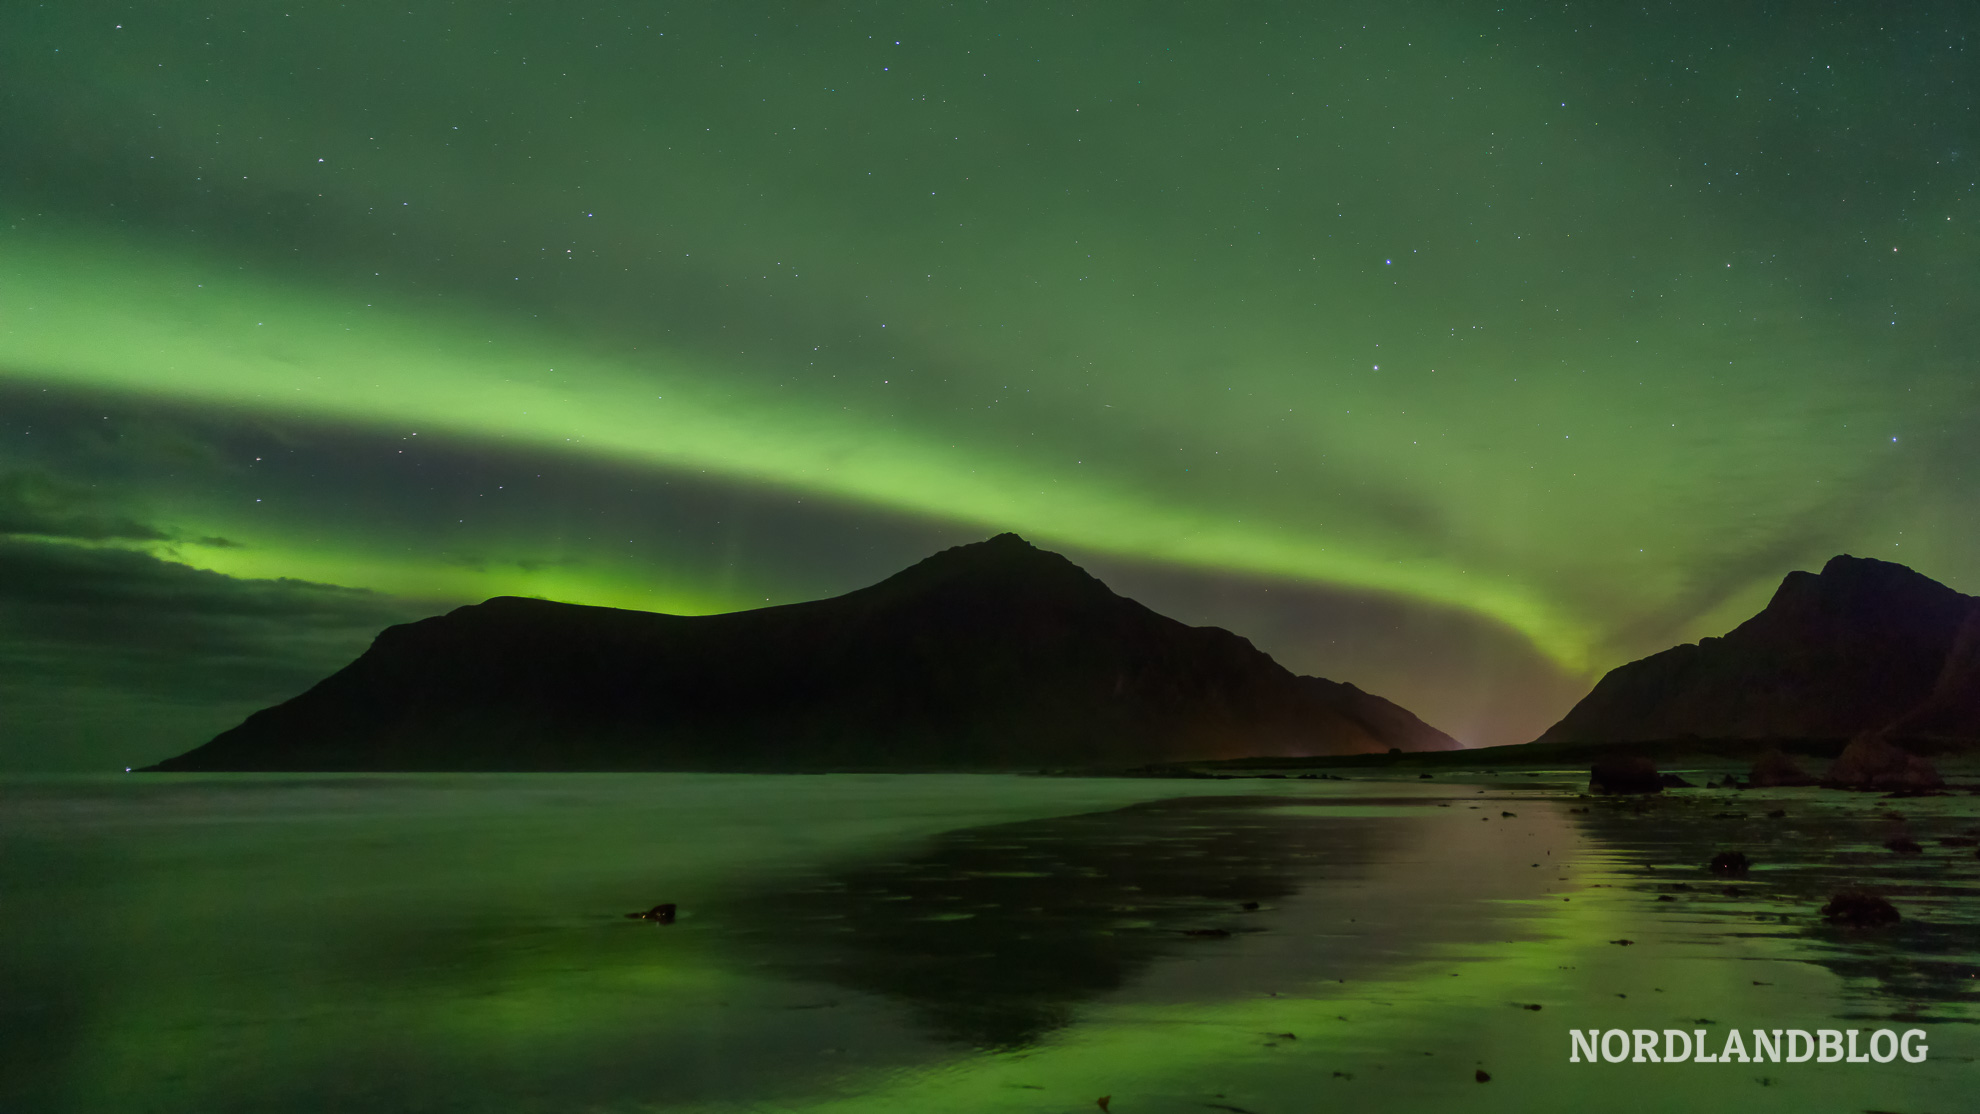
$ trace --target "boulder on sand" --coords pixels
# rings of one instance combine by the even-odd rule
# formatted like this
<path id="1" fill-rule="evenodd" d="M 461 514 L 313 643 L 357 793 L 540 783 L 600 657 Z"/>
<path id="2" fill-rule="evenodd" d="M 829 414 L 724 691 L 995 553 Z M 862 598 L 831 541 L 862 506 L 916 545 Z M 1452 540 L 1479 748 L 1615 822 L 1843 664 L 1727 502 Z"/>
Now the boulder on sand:
<path id="1" fill-rule="evenodd" d="M 1873 893 L 1861 890 L 1846 890 L 1836 893 L 1820 911 L 1820 915 L 1830 923 L 1855 927 L 1873 927 L 1897 923 L 1901 918 L 1899 912 L 1885 899 Z"/>
<path id="2" fill-rule="evenodd" d="M 1590 792 L 1597 794 L 1643 794 L 1660 793 L 1665 785 L 1656 767 L 1649 759 L 1638 757 L 1617 757 L 1600 760 L 1592 765 L 1589 786 Z"/>
<path id="3" fill-rule="evenodd" d="M 1753 764 L 1748 780 L 1752 787 L 1794 787 L 1814 785 L 1818 780 L 1805 771 L 1792 758 L 1779 748 L 1773 748 L 1760 755 Z"/>
<path id="4" fill-rule="evenodd" d="M 1751 866 L 1751 861 L 1744 853 L 1737 851 L 1727 851 L 1716 854 L 1707 867 L 1712 873 L 1720 875 L 1742 875 L 1747 873 Z"/>
<path id="5" fill-rule="evenodd" d="M 1943 788 L 1943 780 L 1933 765 L 1879 734 L 1865 733 L 1854 738 L 1829 768 L 1821 780 L 1823 787 L 1870 791 L 1888 791 Z"/>

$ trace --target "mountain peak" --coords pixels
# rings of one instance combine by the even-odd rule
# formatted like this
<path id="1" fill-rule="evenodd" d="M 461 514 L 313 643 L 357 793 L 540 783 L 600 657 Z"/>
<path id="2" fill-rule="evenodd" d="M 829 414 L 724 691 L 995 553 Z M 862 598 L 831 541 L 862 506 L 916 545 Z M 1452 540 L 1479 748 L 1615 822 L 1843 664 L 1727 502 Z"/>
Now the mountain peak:
<path id="1" fill-rule="evenodd" d="M 1860 639 L 1871 632 L 1932 631 L 1926 638 L 1935 642 L 1947 640 L 1972 599 L 1902 564 L 1842 554 L 1828 560 L 1818 575 L 1799 570 L 1787 575 L 1765 609 L 1728 634 L 1730 640 L 1751 642 L 1800 643 L 1810 640 Z"/>
<path id="2" fill-rule="evenodd" d="M 1014 532 L 1005 532 L 993 536 L 983 541 L 958 545 L 931 555 L 930 560 L 936 559 L 951 555 L 973 559 L 991 559 L 1008 560 L 1032 558 L 1063 560 L 1060 555 L 1039 549 Z"/>
<path id="3" fill-rule="evenodd" d="M 1980 722 L 1980 700 L 1969 689 L 1979 674 L 1960 648 L 1980 644 L 1980 637 L 1962 643 L 1962 628 L 1980 629 L 1980 602 L 1901 564 L 1843 554 L 1828 560 L 1819 574 L 1796 570 L 1785 577 L 1765 608 L 1722 637 L 1676 647 L 1612 670 L 1542 741 L 1619 741 L 1693 736 L 1703 738 L 1843 738 L 1901 723 L 1939 730 L 1970 731 Z"/>
<path id="4" fill-rule="evenodd" d="M 964 544 L 937 552 L 865 591 L 886 592 L 967 586 L 976 587 L 1021 587 L 1031 590 L 1054 585 L 1063 591 L 1096 592 L 1112 598 L 1113 594 L 1104 584 L 1062 555 L 1033 546 L 1015 533 L 1005 532 L 979 542 Z"/>
<path id="5" fill-rule="evenodd" d="M 1954 597 L 1957 593 L 1905 565 L 1873 558 L 1862 558 L 1847 554 L 1840 554 L 1828 559 L 1819 574 L 1793 574 L 1829 593 L 1854 592 L 1921 591 Z"/>
<path id="6" fill-rule="evenodd" d="M 1825 563 L 1820 575 L 1826 577 L 1880 575 L 1925 579 L 1922 575 L 1904 565 L 1873 558 L 1862 558 L 1847 554 L 1837 554 Z"/>

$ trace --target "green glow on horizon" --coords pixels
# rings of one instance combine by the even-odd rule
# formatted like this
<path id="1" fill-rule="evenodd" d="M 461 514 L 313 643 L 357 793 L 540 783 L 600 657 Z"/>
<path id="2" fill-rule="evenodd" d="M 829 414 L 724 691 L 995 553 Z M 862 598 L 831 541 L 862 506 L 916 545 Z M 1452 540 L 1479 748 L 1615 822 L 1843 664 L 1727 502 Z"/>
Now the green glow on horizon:
<path id="1" fill-rule="evenodd" d="M 561 566 L 534 570 L 511 567 L 475 568 L 410 559 L 394 561 L 373 553 L 320 548 L 282 548 L 258 545 L 241 549 L 172 547 L 158 552 L 165 559 L 243 579 L 258 580 L 291 579 L 364 588 L 414 600 L 478 600 L 499 596 L 523 596 L 591 605 L 682 615 L 710 614 L 762 606 L 762 602 L 657 586 L 650 571 L 622 568 L 572 570 Z"/>

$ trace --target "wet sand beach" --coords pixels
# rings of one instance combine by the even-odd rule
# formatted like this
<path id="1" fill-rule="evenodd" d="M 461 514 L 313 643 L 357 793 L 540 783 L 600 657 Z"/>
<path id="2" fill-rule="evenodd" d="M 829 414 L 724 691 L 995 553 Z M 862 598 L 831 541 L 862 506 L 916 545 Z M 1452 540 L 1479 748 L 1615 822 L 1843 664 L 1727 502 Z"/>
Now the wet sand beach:
<path id="1" fill-rule="evenodd" d="M 19 1110 L 966 1111 L 1142 1111 L 1469 1110 L 1959 1110 L 1967 1100 L 1980 999 L 1979 796 L 1893 799 L 1812 789 L 1671 791 L 1653 798 L 1585 798 L 1585 771 L 1531 770 L 1207 781 L 936 775 L 184 776 L 10 779 L 0 785 L 0 967 L 6 979 L 0 1106 Z M 1715 1049 L 1727 1029 L 1925 1029 L 1925 1063 L 1569 1063 L 1569 1029 L 1707 1030 Z M 1889 928 L 1838 928 L 1817 912 L 1837 888 L 1873 886 L 1903 915 Z M 1750 857 L 1745 875 L 1714 875 L 1705 864 L 1727 849 Z M 661 901 L 678 905 L 673 924 L 627 918 Z"/>

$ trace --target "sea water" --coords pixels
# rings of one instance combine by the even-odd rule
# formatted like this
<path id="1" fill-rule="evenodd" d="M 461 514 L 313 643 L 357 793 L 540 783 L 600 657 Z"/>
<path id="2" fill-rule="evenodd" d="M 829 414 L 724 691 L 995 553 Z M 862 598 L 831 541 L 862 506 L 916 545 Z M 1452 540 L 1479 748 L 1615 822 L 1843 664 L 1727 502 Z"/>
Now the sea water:
<path id="1" fill-rule="evenodd" d="M 0 781 L 0 1111 L 1079 1111 L 1142 1112 L 1370 1110 L 1968 1110 L 1980 993 L 1974 848 L 1957 844 L 1976 819 L 1971 796 L 1889 802 L 1812 790 L 1679 792 L 1652 803 L 1587 800 L 1573 778 L 1152 780 L 946 775 L 137 775 Z M 1570 1030 L 1707 1032 L 1714 1052 L 1727 1029 L 1925 1030 L 1924 1062 L 1573 1063 Z M 1830 890 L 1876 884 L 1906 913 L 1896 928 L 1841 930 L 1815 915 Z M 1748 876 L 1712 876 L 1703 863 L 1730 846 L 1755 858 Z M 1925 852 L 1902 856 L 1881 846 L 1894 830 L 1917 834 Z M 664 901 L 678 908 L 670 925 L 626 917 Z"/>

